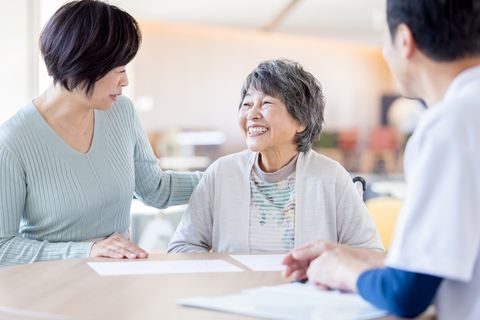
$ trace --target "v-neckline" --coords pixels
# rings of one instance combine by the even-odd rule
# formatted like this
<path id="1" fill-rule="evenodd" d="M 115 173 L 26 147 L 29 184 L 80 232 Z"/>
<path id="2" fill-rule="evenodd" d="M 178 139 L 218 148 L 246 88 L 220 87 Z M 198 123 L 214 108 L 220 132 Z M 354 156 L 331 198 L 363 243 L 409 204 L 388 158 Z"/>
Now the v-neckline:
<path id="1" fill-rule="evenodd" d="M 104 126 L 100 124 L 104 121 L 104 112 L 94 110 L 94 115 L 93 136 L 89 150 L 85 153 L 80 152 L 68 144 L 47 122 L 43 117 L 40 112 L 32 101 L 26 106 L 24 114 L 29 122 L 52 148 L 67 156 L 88 156 L 95 152 L 98 147 L 99 141 L 104 134 Z"/>

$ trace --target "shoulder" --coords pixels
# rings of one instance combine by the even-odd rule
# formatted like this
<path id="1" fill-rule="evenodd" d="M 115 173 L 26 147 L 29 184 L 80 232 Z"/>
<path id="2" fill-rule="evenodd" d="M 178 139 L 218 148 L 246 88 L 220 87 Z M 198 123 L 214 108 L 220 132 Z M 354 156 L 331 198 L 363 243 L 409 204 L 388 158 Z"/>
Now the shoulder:
<path id="1" fill-rule="evenodd" d="M 301 171 L 303 177 L 308 184 L 317 186 L 327 190 L 334 188 L 337 194 L 341 194 L 345 188 L 347 184 L 351 179 L 350 175 L 341 164 L 323 155 L 319 154 L 312 149 L 302 154 L 297 165 L 297 171 Z"/>
<path id="2" fill-rule="evenodd" d="M 218 167 L 222 167 L 241 166 L 247 164 L 255 155 L 255 153 L 247 149 L 241 152 L 228 155 L 220 158 L 213 163 L 212 166 Z"/>
<path id="3" fill-rule="evenodd" d="M 31 145 L 36 142 L 32 138 L 31 134 L 28 134 L 32 129 L 28 121 L 22 115 L 22 109 L 19 112 L 0 126 L 0 157 L 4 160 L 7 158 L 13 159 L 20 164 L 24 154 L 21 150 L 25 150 L 25 146 Z"/>
<path id="4" fill-rule="evenodd" d="M 317 166 L 320 165 L 326 169 L 331 168 L 335 168 L 342 165 L 332 159 L 320 154 L 312 149 L 309 150 L 305 152 L 299 154 L 304 160 L 306 165 L 313 165 Z"/>
<path id="5" fill-rule="evenodd" d="M 208 168 L 205 173 L 207 175 L 217 175 L 218 173 L 225 174 L 234 174 L 243 173 L 250 164 L 250 162 L 253 167 L 253 161 L 255 157 L 255 153 L 247 149 L 247 150 L 237 153 L 232 154 L 222 157 L 218 159 L 213 163 Z"/>
<path id="6" fill-rule="evenodd" d="M 468 96 L 463 96 L 459 95 L 457 100 L 449 99 L 441 102 L 426 111 L 419 124 L 413 136 L 412 143 L 418 148 L 422 149 L 435 147 L 437 144 L 440 149 L 445 149 L 449 146 L 458 150 L 463 149 L 467 152 L 480 148 L 480 139 L 477 138 L 480 136 L 480 98 L 475 101 Z"/>
<path id="7" fill-rule="evenodd" d="M 442 100 L 425 112 L 424 126 L 431 130 L 436 129 L 440 131 L 444 131 L 446 125 L 460 129 L 463 127 L 467 128 L 472 125 L 478 127 L 480 124 L 480 97 L 478 93 L 480 90 L 480 79 L 476 79 L 475 81 L 471 81 L 458 89 L 446 94 L 443 100 Z"/>
<path id="8" fill-rule="evenodd" d="M 299 159 L 300 162 L 297 165 L 297 170 L 303 170 L 307 171 L 309 175 L 313 175 L 316 177 L 321 177 L 322 179 L 329 178 L 335 179 L 339 175 L 345 176 L 349 174 L 338 162 L 318 153 L 311 149 L 308 152 L 302 153 Z"/>
<path id="9" fill-rule="evenodd" d="M 26 135 L 26 131 L 31 130 L 31 126 L 23 115 L 24 112 L 28 111 L 26 106 L 12 117 L 0 126 L 0 143 L 7 145 L 17 145 L 23 141 L 28 139 L 29 135 Z"/>

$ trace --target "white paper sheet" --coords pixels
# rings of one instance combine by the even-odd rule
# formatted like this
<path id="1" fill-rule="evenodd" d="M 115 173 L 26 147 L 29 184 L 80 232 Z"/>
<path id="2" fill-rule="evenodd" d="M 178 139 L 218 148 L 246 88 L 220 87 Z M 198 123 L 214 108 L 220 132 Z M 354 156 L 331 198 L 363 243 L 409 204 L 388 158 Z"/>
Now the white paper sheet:
<path id="1" fill-rule="evenodd" d="M 285 254 L 275 254 L 271 255 L 231 255 L 229 256 L 238 261 L 254 271 L 283 271 L 286 266 L 282 265 L 281 266 L 281 262 L 285 256 Z"/>
<path id="2" fill-rule="evenodd" d="M 121 262 L 88 262 L 88 265 L 97 272 L 100 276 L 137 275 L 166 274 L 191 273 L 206 273 L 229 272 L 244 272 L 244 270 L 229 263 L 223 260 L 179 260 L 175 261 L 143 261 Z"/>
<path id="3" fill-rule="evenodd" d="M 379 309 L 362 299 L 359 295 L 317 290 L 312 285 L 295 283 L 280 286 L 266 287 L 245 290 L 238 294 L 215 297 L 198 297 L 179 299 L 176 303 L 187 306 L 204 308 L 270 319 L 317 320 L 329 319 L 334 320 L 358 320 L 373 319 L 385 316 L 387 312 Z"/>

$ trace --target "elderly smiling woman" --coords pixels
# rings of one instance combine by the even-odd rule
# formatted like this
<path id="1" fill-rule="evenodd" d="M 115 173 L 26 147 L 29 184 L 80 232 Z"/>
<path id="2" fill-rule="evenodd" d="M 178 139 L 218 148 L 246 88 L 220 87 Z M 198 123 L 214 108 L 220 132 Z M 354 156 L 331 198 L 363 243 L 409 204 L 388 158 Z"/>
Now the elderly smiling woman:
<path id="1" fill-rule="evenodd" d="M 193 193 L 187 210 L 168 248 L 168 252 L 207 252 L 211 250 L 221 252 L 286 252 L 311 240 L 319 238 L 348 245 L 357 248 L 384 250 L 376 228 L 349 175 L 343 167 L 336 162 L 311 150 L 311 145 L 321 131 L 323 119 L 324 100 L 320 85 L 313 75 L 305 71 L 301 65 L 292 61 L 283 59 L 263 62 L 247 77 L 242 89 L 238 120 L 242 135 L 248 146 L 248 150 L 221 158 L 208 168 L 203 179 Z"/>

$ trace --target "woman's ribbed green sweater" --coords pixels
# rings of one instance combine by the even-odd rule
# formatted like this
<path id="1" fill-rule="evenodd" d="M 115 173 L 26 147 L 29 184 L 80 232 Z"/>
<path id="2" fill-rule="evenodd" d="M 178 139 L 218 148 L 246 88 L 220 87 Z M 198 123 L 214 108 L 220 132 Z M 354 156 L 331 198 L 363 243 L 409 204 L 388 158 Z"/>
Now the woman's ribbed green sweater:
<path id="1" fill-rule="evenodd" d="M 163 172 L 159 167 L 132 103 L 128 98 L 121 96 L 109 111 L 95 111 L 94 135 L 90 150 L 85 154 L 76 151 L 58 136 L 43 118 L 33 103 L 30 103 L 0 127 L 0 267 L 49 260 L 88 257 L 93 242 L 77 242 L 84 240 L 108 236 L 114 232 L 123 233 L 130 227 L 130 209 L 133 193 L 145 204 L 159 208 L 187 203 L 193 190 L 201 178 L 201 173 L 189 173 Z"/>

